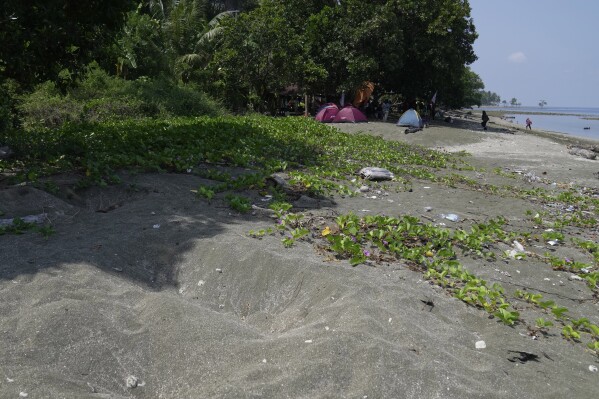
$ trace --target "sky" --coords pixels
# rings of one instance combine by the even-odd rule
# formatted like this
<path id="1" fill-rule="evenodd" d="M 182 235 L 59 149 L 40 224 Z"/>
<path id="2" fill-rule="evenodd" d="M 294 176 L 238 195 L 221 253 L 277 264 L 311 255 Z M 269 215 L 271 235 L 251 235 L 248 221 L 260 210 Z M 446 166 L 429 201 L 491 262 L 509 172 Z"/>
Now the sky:
<path id="1" fill-rule="evenodd" d="M 599 0 L 470 0 L 471 16 L 479 36 L 473 45 L 478 59 L 469 67 L 480 76 L 485 85 L 485 90 L 494 92 L 509 103 L 513 97 L 524 106 L 538 106 L 539 100 L 545 100 L 548 107 L 599 107 Z"/>

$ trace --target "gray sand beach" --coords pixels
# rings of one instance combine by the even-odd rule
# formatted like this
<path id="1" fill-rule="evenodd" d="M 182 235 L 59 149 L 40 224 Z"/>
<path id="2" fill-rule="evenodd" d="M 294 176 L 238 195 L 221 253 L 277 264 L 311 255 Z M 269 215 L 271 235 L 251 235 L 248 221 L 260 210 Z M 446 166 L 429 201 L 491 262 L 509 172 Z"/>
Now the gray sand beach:
<path id="1" fill-rule="evenodd" d="M 52 178 L 61 190 L 55 196 L 30 186 L 2 187 L 0 197 L 4 218 L 46 213 L 56 232 L 47 239 L 35 233 L 0 236 L 0 398 L 416 398 L 589 398 L 599 396 L 599 357 L 580 344 L 563 339 L 557 331 L 533 338 L 524 325 L 508 326 L 453 297 L 401 262 L 353 266 L 319 250 L 318 238 L 285 249 L 278 234 L 253 239 L 247 232 L 274 225 L 273 217 L 260 209 L 245 215 L 234 213 L 219 197 L 211 202 L 195 197 L 191 191 L 207 181 L 195 175 L 153 174 L 123 175 L 122 185 L 71 192 L 72 177 L 64 175 Z M 392 123 L 345 124 L 338 127 L 347 133 L 365 133 L 445 151 L 470 153 L 465 159 L 478 170 L 459 172 L 481 182 L 547 188 L 570 184 L 599 190 L 599 162 L 569 154 L 567 144 L 584 143 L 574 137 L 516 130 L 493 117 L 488 131 L 483 131 L 476 116 L 459 115 L 452 124 L 436 121 L 419 133 L 407 134 Z M 413 180 L 411 192 L 381 186 L 377 195 L 297 202 L 316 228 L 324 226 L 336 215 L 352 211 L 357 214 L 415 215 L 426 222 L 463 227 L 503 215 L 514 229 L 533 230 L 525 211 L 540 208 L 526 199 L 498 196 L 470 188 Z M 599 301 L 582 281 L 570 280 L 568 272 L 556 271 L 532 256 L 522 260 L 464 258 L 464 267 L 488 281 L 501 283 L 509 293 L 521 288 L 537 292 L 567 307 L 574 314 L 599 324 Z M 533 250 L 583 258 L 573 246 L 551 248 L 541 241 Z M 580 238 L 597 241 L 597 228 L 579 231 Z M 539 316 L 522 301 L 520 311 L 526 320 Z M 493 172 L 495 168 L 518 174 L 516 180 Z M 438 215 L 451 213 L 459 216 L 458 222 L 445 221 Z M 249 193 L 260 207 L 264 207 L 257 193 Z M 541 177 L 531 183 L 524 175 Z"/>

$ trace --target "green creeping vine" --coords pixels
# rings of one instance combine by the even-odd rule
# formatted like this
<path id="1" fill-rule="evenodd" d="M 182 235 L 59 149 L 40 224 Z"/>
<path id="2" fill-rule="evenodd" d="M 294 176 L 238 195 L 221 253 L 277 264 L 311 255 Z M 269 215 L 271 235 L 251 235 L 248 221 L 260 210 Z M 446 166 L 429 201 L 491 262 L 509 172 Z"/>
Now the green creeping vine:
<path id="1" fill-rule="evenodd" d="M 498 241 L 509 242 L 525 237 L 504 229 L 506 222 L 503 218 L 492 219 L 486 222 L 473 225 L 469 231 L 459 229 L 455 231 L 422 223 L 418 218 L 411 216 L 392 217 L 386 216 L 369 216 L 361 217 L 351 213 L 338 216 L 330 226 L 314 228 L 312 236 L 322 238 L 327 245 L 322 248 L 334 254 L 337 258 L 348 259 L 351 265 L 373 262 L 377 263 L 404 260 L 412 269 L 421 271 L 425 279 L 441 287 L 458 299 L 469 305 L 483 309 L 505 324 L 511 326 L 523 322 L 519 314 L 499 283 L 490 284 L 465 269 L 457 259 L 456 249 L 468 256 L 492 259 L 492 245 Z M 569 316 L 569 310 L 551 300 L 543 300 L 543 294 L 517 290 L 514 295 L 551 316 L 553 320 L 536 318 L 535 327 L 527 326 L 535 335 L 540 332 L 546 335 L 555 324 L 559 325 L 561 337 L 578 343 L 585 340 L 590 351 L 599 355 L 599 327 L 585 318 L 575 319 Z M 279 214 L 279 228 L 289 234 L 282 240 L 284 245 L 289 246 L 299 239 L 305 238 L 309 234 L 308 223 L 303 220 L 303 215 L 290 213 L 288 207 Z M 588 242 L 580 242 L 581 246 L 595 252 L 596 246 Z M 577 263 L 570 262 L 570 267 L 577 268 Z M 559 262 L 563 268 L 569 262 Z M 557 257 L 552 262 L 558 263 Z"/>
<path id="2" fill-rule="evenodd" d="M 35 223 L 29 223 L 20 218 L 14 218 L 11 224 L 0 226 L 0 235 L 9 234 L 14 234 L 19 235 L 24 233 L 27 231 L 34 231 L 39 233 L 47 239 L 50 236 L 55 232 L 52 226 L 46 225 L 40 226 Z"/>
<path id="3" fill-rule="evenodd" d="M 453 232 L 448 229 L 421 223 L 418 218 L 410 216 L 395 217 L 383 216 L 367 216 L 361 218 L 352 213 L 336 217 L 334 229 L 329 226 L 312 235 L 323 237 L 327 244 L 326 249 L 342 259 L 348 259 L 351 265 L 355 266 L 366 262 L 398 261 L 403 260 L 414 269 L 423 271 L 425 278 L 446 289 L 457 298 L 470 305 L 482 308 L 508 325 L 513 325 L 519 321 L 519 313 L 511 308 L 501 285 L 496 283 L 491 286 L 465 269 L 457 260 L 456 248 L 461 248 L 461 252 L 470 256 L 492 258 L 491 251 L 487 249 L 494 242 L 515 238 L 514 234 L 504 231 L 502 227 L 506 221 L 501 218 L 474 225 L 469 231 L 459 230 Z M 284 246 L 289 246 L 310 232 L 302 223 L 300 214 L 286 213 L 279 220 L 279 227 L 290 234 L 283 239 Z"/>

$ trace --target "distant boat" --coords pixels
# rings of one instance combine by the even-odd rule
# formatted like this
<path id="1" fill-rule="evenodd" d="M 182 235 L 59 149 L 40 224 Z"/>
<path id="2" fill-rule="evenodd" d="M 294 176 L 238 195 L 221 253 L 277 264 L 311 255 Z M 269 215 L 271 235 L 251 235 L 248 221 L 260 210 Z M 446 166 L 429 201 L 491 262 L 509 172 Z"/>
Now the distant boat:
<path id="1" fill-rule="evenodd" d="M 585 127 L 582 129 L 586 130 L 590 130 L 590 127 Z"/>

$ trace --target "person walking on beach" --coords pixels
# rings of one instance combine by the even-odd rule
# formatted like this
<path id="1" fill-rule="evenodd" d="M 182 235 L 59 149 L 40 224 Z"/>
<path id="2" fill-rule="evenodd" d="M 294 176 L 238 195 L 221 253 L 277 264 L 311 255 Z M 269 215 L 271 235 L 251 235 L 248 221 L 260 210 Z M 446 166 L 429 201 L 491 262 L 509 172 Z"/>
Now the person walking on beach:
<path id="1" fill-rule="evenodd" d="M 532 124 L 532 122 L 529 117 L 528 119 L 527 117 L 526 122 L 526 129 L 528 129 L 532 130 L 531 126 Z"/>
<path id="2" fill-rule="evenodd" d="M 486 132 L 487 128 L 486 126 L 489 120 L 489 118 L 485 110 L 484 112 L 483 110 L 482 115 L 482 122 L 481 124 Z"/>

